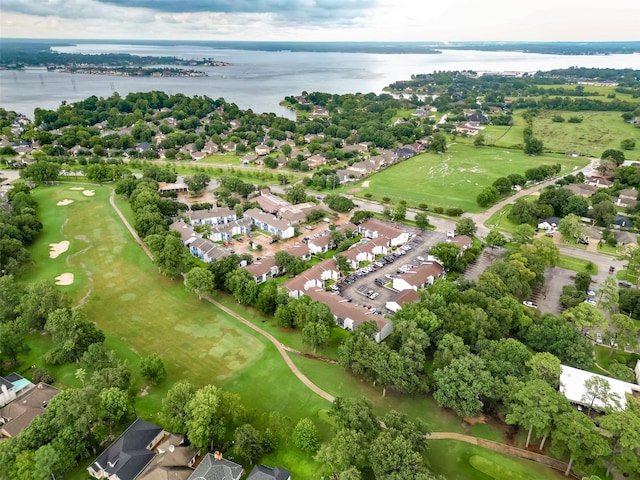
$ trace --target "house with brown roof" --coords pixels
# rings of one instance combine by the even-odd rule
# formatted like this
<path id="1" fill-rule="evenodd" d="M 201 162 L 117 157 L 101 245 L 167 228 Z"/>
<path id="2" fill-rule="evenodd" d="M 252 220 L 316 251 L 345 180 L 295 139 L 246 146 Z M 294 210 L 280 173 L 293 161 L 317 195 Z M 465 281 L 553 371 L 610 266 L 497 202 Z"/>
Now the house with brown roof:
<path id="1" fill-rule="evenodd" d="M 297 244 L 291 247 L 284 250 L 294 257 L 299 258 L 305 261 L 309 260 L 311 257 L 311 253 L 309 248 L 307 244 L 301 243 L 303 244 Z"/>
<path id="2" fill-rule="evenodd" d="M 373 262 L 376 256 L 381 254 L 386 255 L 388 252 L 387 242 L 385 238 L 380 237 L 375 239 L 370 240 L 365 243 L 357 243 L 347 250 L 341 253 L 349 262 L 351 267 L 356 270 L 359 266 L 360 262 Z"/>
<path id="3" fill-rule="evenodd" d="M 12 382 L 16 395 L 15 399 L 6 404 L 0 411 L 0 438 L 8 438 L 15 437 L 30 425 L 34 418 L 46 412 L 46 407 L 50 400 L 58 394 L 61 390 L 44 383 L 39 383 L 35 385 L 23 378 L 22 381 Z M 19 384 L 17 387 L 15 383 Z"/>
<path id="4" fill-rule="evenodd" d="M 452 239 L 446 240 L 451 242 L 454 243 L 460 247 L 460 252 L 461 254 L 465 251 L 472 246 L 473 242 L 472 238 L 466 235 L 460 235 L 458 236 L 454 236 Z"/>
<path id="5" fill-rule="evenodd" d="M 272 214 L 277 214 L 281 208 L 291 206 L 292 204 L 283 198 L 279 196 L 269 193 L 263 193 L 259 196 L 253 197 L 251 200 L 256 202 L 264 212 Z"/>
<path id="6" fill-rule="evenodd" d="M 299 204 L 292 205 L 288 205 L 281 207 L 278 211 L 278 216 L 283 219 L 295 224 L 299 224 L 306 221 L 307 215 L 313 210 L 320 209 L 322 208 L 312 202 L 308 202 Z"/>
<path id="7" fill-rule="evenodd" d="M 608 188 L 612 186 L 614 182 L 604 177 L 594 175 L 586 178 L 585 181 L 586 184 L 595 186 L 599 188 Z"/>
<path id="8" fill-rule="evenodd" d="M 183 436 L 171 433 L 167 433 L 154 449 L 155 455 L 140 474 L 136 478 L 136 480 L 188 480 L 189 476 L 193 473 L 193 466 L 197 458 L 197 450 L 185 445 L 185 440 Z"/>
<path id="9" fill-rule="evenodd" d="M 237 146 L 235 142 L 230 141 L 222 145 L 223 150 L 226 152 L 235 152 Z"/>
<path id="10" fill-rule="evenodd" d="M 620 207 L 624 208 L 628 208 L 633 207 L 637 204 L 638 196 L 638 191 L 634 189 L 624 189 L 619 192 L 618 197 L 613 199 L 615 204 Z"/>
<path id="11" fill-rule="evenodd" d="M 324 155 L 320 154 L 315 154 L 306 159 L 306 162 L 311 169 L 317 168 L 321 166 L 326 164 L 326 159 Z"/>
<path id="12" fill-rule="evenodd" d="M 597 188 L 598 187 L 584 183 L 580 184 L 569 184 L 564 187 L 571 191 L 575 195 L 579 195 L 588 198 L 596 192 Z"/>
<path id="13" fill-rule="evenodd" d="M 392 289 L 399 291 L 404 291 L 409 289 L 416 290 L 427 286 L 433 284 L 436 278 L 444 276 L 444 269 L 438 262 L 433 262 L 420 265 L 415 270 L 411 270 L 398 277 L 394 277 L 392 284 Z"/>
<path id="14" fill-rule="evenodd" d="M 261 259 L 244 267 L 253 277 L 257 284 L 262 283 L 269 279 L 277 276 L 281 273 L 280 268 L 276 264 L 275 257 L 264 257 Z"/>
<path id="15" fill-rule="evenodd" d="M 184 183 L 174 183 L 158 182 L 158 190 L 160 194 L 173 192 L 178 193 L 188 193 L 188 186 Z"/>
<path id="16" fill-rule="evenodd" d="M 329 250 L 330 242 L 331 244 L 331 239 L 330 235 L 323 235 L 316 238 L 310 238 L 307 244 L 309 249 L 312 254 L 318 254 L 325 253 Z"/>
<path id="17" fill-rule="evenodd" d="M 370 218 L 363 222 L 358 227 L 358 233 L 367 238 L 375 239 L 382 237 L 387 239 L 387 244 L 392 247 L 403 245 L 409 240 L 409 233 L 382 221 L 374 218 Z"/>
<path id="18" fill-rule="evenodd" d="M 177 231 L 180 235 L 181 240 L 184 246 L 186 244 L 191 240 L 192 241 L 199 237 L 198 235 L 192 227 L 186 223 L 181 218 L 171 224 L 169 228 L 172 230 Z"/>
<path id="19" fill-rule="evenodd" d="M 324 282 L 328 280 L 338 280 L 341 275 L 334 259 L 326 259 L 313 267 L 282 284 L 280 287 L 286 289 L 291 297 L 298 298 L 304 294 L 310 295 L 310 291 L 318 289 L 324 290 Z"/>
<path id="20" fill-rule="evenodd" d="M 379 343 L 391 334 L 393 330 L 392 323 L 390 320 L 380 315 L 375 314 L 370 310 L 363 306 L 357 305 L 336 294 L 330 293 L 323 290 L 309 290 L 308 295 L 314 300 L 319 301 L 327 305 L 333 314 L 337 324 L 346 330 L 352 331 L 357 329 L 363 323 L 369 321 L 375 322 L 377 328 L 377 332 L 374 336 L 375 341 Z"/>
<path id="21" fill-rule="evenodd" d="M 260 144 L 256 146 L 254 150 L 256 155 L 260 156 L 264 156 L 269 154 L 271 152 L 271 148 L 268 145 L 264 144 Z"/>
<path id="22" fill-rule="evenodd" d="M 416 290 L 411 289 L 407 289 L 397 293 L 395 296 L 385 303 L 385 307 L 389 310 L 395 313 L 400 310 L 405 303 L 413 303 L 419 300 L 419 296 Z"/>

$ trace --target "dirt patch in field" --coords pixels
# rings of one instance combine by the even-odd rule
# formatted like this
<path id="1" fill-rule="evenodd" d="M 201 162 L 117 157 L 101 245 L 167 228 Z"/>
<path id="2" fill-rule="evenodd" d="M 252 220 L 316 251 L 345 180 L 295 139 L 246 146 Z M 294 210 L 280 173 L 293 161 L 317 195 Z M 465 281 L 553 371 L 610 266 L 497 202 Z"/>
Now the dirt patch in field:
<path id="1" fill-rule="evenodd" d="M 50 248 L 50 258 L 53 259 L 57 258 L 60 255 L 68 250 L 70 243 L 70 242 L 66 240 L 58 243 L 53 243 L 49 244 Z"/>
<path id="2" fill-rule="evenodd" d="M 73 273 L 67 273 L 69 272 L 61 274 L 57 277 L 55 277 L 56 282 L 56 285 L 64 286 L 73 284 L 74 280 L 74 276 Z"/>
<path id="3" fill-rule="evenodd" d="M 74 200 L 68 199 L 63 199 L 65 200 L 58 201 L 56 205 L 59 206 L 65 206 L 70 204 L 74 202 Z"/>

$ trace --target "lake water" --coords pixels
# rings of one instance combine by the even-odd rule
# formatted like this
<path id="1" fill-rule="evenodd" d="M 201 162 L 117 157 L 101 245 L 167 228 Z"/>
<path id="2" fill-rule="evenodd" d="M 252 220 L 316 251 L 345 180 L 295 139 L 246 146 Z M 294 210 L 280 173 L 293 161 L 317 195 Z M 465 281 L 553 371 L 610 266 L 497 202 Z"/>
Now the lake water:
<path id="1" fill-rule="evenodd" d="M 640 54 L 622 54 L 587 56 L 550 55 L 515 52 L 495 52 L 444 50 L 442 54 L 367 54 L 361 53 L 266 51 L 219 49 L 202 46 L 170 46 L 103 44 L 90 43 L 56 48 L 59 52 L 90 53 L 119 52 L 144 55 L 196 58 L 210 57 L 231 63 L 229 67 L 197 67 L 208 73 L 209 77 L 177 78 L 142 78 L 56 73 L 39 68 L 26 69 L 22 71 L 0 71 L 0 107 L 25 114 L 32 118 L 35 107 L 55 109 L 64 101 L 71 102 L 92 96 L 107 97 L 117 91 L 122 97 L 131 92 L 159 90 L 172 94 L 205 95 L 215 99 L 222 98 L 244 109 L 250 108 L 257 112 L 271 112 L 291 118 L 291 111 L 279 106 L 279 102 L 287 95 L 298 95 L 303 91 L 320 91 L 334 93 L 381 92 L 384 87 L 396 80 L 408 79 L 412 74 L 449 70 L 474 70 L 480 72 L 524 71 L 531 72 L 576 66 L 584 67 L 640 69 Z"/>

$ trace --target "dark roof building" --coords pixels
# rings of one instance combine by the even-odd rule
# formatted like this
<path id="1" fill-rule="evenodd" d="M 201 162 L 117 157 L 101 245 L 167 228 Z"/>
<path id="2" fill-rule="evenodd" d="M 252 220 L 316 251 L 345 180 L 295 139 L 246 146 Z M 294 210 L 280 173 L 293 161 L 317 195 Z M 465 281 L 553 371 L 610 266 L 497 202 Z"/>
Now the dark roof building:
<path id="1" fill-rule="evenodd" d="M 253 469 L 249 475 L 246 480 L 291 480 L 291 472 L 283 468 L 277 466 L 272 468 L 265 465 L 256 465 Z"/>
<path id="2" fill-rule="evenodd" d="M 96 478 L 116 478 L 120 480 L 134 480 L 145 468 L 155 456 L 154 447 L 164 436 L 163 428 L 138 418 L 134 423 L 129 426 L 126 431 L 87 468 L 89 474 Z"/>
<path id="3" fill-rule="evenodd" d="M 223 458 L 219 451 L 214 454 L 208 453 L 200 462 L 195 470 L 188 479 L 190 480 L 239 480 L 243 472 L 243 467 L 240 465 Z"/>

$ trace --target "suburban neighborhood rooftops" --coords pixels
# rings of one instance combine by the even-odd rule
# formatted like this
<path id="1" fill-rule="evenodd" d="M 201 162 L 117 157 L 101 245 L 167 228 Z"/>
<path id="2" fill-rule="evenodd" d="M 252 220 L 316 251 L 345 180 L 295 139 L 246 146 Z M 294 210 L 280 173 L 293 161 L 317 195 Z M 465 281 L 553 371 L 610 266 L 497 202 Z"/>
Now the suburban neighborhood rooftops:
<path id="1" fill-rule="evenodd" d="M 33 419 L 46 412 L 46 406 L 51 399 L 60 392 L 60 390 L 47 384 L 41 383 L 30 389 L 24 388 L 25 392 L 0 410 L 0 416 L 8 420 L 5 424 L 0 427 L 1 436 L 15 437 L 23 430 L 27 428 Z"/>
<path id="2" fill-rule="evenodd" d="M 129 426 L 125 432 L 108 447 L 89 467 L 90 472 L 106 472 L 108 476 L 117 475 L 118 480 L 134 480 L 154 457 L 155 453 L 151 450 L 153 441 L 163 432 L 162 428 L 144 420 L 138 419 Z M 102 479 L 102 476 L 92 475 Z"/>
<path id="3" fill-rule="evenodd" d="M 291 472 L 283 468 L 277 466 L 271 467 L 264 465 L 255 465 L 253 469 L 249 475 L 246 480 L 289 480 L 291 477 Z"/>
<path id="4" fill-rule="evenodd" d="M 202 458 L 194 472 L 190 475 L 189 480 L 238 480 L 244 471 L 242 466 L 224 458 L 216 451 L 216 455 L 208 453 Z"/>

